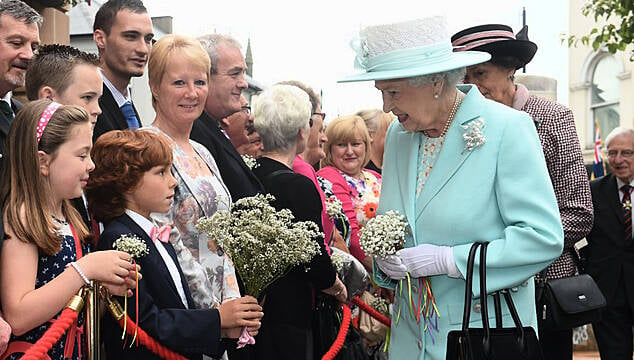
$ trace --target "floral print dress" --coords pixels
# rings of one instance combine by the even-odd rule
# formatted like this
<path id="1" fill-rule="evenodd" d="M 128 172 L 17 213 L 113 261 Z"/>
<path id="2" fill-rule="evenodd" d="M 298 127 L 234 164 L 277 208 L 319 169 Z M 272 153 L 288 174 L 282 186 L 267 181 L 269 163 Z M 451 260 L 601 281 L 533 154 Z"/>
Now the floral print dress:
<path id="1" fill-rule="evenodd" d="M 231 260 L 212 239 L 208 239 L 206 233 L 200 233 L 195 227 L 198 219 L 204 216 L 211 216 L 218 210 L 229 210 L 232 202 L 231 196 L 221 177 L 217 166 L 213 157 L 205 147 L 198 143 L 190 140 L 190 144 L 205 164 L 201 164 L 199 159 L 188 155 L 166 134 L 156 127 L 151 127 L 147 130 L 158 132 L 170 140 L 173 151 L 172 173 L 178 182 L 175 192 L 174 201 L 166 219 L 156 215 L 160 223 L 171 222 L 177 231 L 172 231 L 170 241 L 174 247 L 183 272 L 187 279 L 191 294 L 197 308 L 214 308 L 226 300 L 240 297 L 235 268 Z M 206 166 L 212 175 L 202 172 L 201 166 Z M 204 276 L 201 276 L 201 267 L 204 271 Z"/>
<path id="2" fill-rule="evenodd" d="M 59 233 L 60 237 L 62 237 L 61 250 L 57 253 L 53 255 L 48 255 L 38 251 L 39 258 L 35 286 L 36 289 L 45 285 L 61 274 L 65 270 L 67 265 L 76 260 L 76 248 L 75 241 L 68 223 L 64 222 L 61 226 Z M 41 338 L 51 325 L 52 321 L 48 321 L 20 336 L 11 335 L 10 342 L 17 341 L 24 341 L 33 344 Z M 66 332 L 47 354 L 53 360 L 60 360 L 64 359 L 64 354 L 67 338 Z M 78 340 L 74 340 L 72 359 L 79 359 Z M 22 354 L 14 353 L 6 358 L 12 360 L 21 358 Z M 90 250 L 88 245 L 84 243 L 82 246 L 82 253 L 87 254 Z M 81 328 L 83 324 L 83 311 L 79 313 L 78 324 Z"/>
<path id="3" fill-rule="evenodd" d="M 370 172 L 362 169 L 362 179 L 358 179 L 350 176 L 342 172 L 341 174 L 351 188 L 355 189 L 358 195 L 352 199 L 352 204 L 353 204 L 359 229 L 360 231 L 368 220 L 375 217 L 380 195 L 381 180 L 380 176 L 376 176 Z"/>

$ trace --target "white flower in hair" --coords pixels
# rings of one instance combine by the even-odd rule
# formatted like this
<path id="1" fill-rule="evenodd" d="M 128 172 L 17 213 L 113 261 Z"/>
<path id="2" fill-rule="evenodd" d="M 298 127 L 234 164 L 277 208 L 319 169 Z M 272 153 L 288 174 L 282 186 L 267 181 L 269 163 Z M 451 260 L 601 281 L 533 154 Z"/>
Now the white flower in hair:
<path id="1" fill-rule="evenodd" d="M 481 146 L 486 142 L 486 138 L 482 132 L 485 122 L 483 118 L 479 116 L 479 118 L 464 125 L 461 126 L 465 131 L 462 137 L 465 142 L 465 147 L 462 152 L 471 151 L 475 148 Z"/>

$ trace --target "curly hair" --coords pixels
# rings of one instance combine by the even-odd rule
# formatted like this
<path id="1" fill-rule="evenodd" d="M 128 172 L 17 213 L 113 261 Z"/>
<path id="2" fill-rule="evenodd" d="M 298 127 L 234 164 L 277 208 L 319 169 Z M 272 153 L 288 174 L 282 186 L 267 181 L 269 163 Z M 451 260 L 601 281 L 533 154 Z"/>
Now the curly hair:
<path id="1" fill-rule="evenodd" d="M 99 137 L 93 147 L 91 155 L 95 164 L 95 169 L 91 174 L 86 189 L 86 193 L 90 210 L 96 220 L 107 223 L 114 218 L 123 214 L 128 205 L 124 194 L 135 189 L 146 172 L 157 166 L 171 165 L 173 160 L 172 148 L 166 138 L 153 132 L 142 130 L 117 130 L 108 132 Z"/>

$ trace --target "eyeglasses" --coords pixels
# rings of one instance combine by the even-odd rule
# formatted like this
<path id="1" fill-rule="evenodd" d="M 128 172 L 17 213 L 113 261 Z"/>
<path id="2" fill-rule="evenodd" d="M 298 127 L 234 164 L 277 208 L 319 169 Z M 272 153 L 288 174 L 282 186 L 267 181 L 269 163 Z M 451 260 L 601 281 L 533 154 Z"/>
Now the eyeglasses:
<path id="1" fill-rule="evenodd" d="M 250 114 L 251 112 L 251 107 L 247 105 L 243 106 L 241 106 L 241 111 L 243 111 L 247 114 Z"/>
<path id="2" fill-rule="evenodd" d="M 632 150 L 621 150 L 620 152 L 616 150 L 609 150 L 607 154 L 608 154 L 608 157 L 613 158 L 617 157 L 619 153 L 620 153 L 622 157 L 627 158 L 629 158 L 633 156 L 634 155 L 634 151 Z"/>
<path id="3" fill-rule="evenodd" d="M 326 116 L 326 114 L 324 113 L 319 112 L 315 112 L 311 114 L 314 115 L 320 115 L 322 117 L 322 121 L 324 121 Z"/>

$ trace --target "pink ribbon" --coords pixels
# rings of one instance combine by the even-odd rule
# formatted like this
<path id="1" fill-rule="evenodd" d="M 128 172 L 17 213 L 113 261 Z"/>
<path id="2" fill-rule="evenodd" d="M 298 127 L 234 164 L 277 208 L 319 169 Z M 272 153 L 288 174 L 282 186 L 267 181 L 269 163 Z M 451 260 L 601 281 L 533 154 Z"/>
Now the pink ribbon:
<path id="1" fill-rule="evenodd" d="M 169 225 L 164 225 L 160 227 L 155 226 L 151 228 L 150 235 L 151 239 L 154 241 L 158 240 L 164 243 L 168 243 L 171 230 L 171 226 Z"/>
<path id="2" fill-rule="evenodd" d="M 241 334 L 237 342 L 237 348 L 239 349 L 247 345 L 247 344 L 251 345 L 255 344 L 255 338 L 249 334 L 246 325 L 242 330 Z"/>

